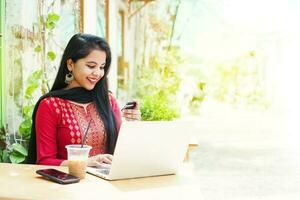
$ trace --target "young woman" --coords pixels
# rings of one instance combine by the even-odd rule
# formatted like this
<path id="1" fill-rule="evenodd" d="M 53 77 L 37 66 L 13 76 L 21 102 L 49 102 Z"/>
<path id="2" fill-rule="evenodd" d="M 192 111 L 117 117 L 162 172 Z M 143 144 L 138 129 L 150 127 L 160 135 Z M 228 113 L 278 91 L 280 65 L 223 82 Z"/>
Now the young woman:
<path id="1" fill-rule="evenodd" d="M 76 34 L 70 40 L 63 54 L 59 69 L 51 91 L 47 94 L 41 97 L 37 103 L 33 112 L 33 122 L 31 135 L 28 152 L 27 163 L 31 164 L 56 165 L 67 165 L 67 152 L 65 146 L 69 144 L 81 144 L 84 132 L 89 127 L 86 143 L 91 146 L 90 157 L 88 161 L 89 166 L 105 163 L 111 163 L 119 129 L 121 124 L 121 112 L 115 99 L 109 91 L 107 83 L 107 76 L 111 62 L 111 53 L 110 48 L 106 41 L 99 37 L 87 34 Z M 140 120 L 140 112 L 137 105 L 134 109 L 126 109 L 122 110 L 123 117 L 127 120 Z"/>

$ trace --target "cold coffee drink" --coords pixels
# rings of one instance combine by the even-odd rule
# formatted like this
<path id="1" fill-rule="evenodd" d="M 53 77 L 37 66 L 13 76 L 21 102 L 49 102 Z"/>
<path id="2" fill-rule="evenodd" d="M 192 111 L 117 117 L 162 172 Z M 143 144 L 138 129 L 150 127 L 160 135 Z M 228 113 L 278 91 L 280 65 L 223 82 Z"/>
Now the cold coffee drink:
<path id="1" fill-rule="evenodd" d="M 85 145 L 84 144 L 82 148 L 81 145 L 68 145 L 66 146 L 68 153 L 68 162 L 69 174 L 76 176 L 82 179 L 85 178 L 86 173 L 87 161 L 90 149 L 91 149 L 91 146 Z"/>

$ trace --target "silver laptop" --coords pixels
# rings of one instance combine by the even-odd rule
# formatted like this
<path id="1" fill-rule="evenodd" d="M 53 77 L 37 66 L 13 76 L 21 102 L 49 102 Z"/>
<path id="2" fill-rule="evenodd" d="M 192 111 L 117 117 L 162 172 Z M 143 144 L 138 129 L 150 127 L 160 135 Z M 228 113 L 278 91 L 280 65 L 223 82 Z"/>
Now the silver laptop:
<path id="1" fill-rule="evenodd" d="M 185 123 L 177 121 L 135 121 L 133 122 L 123 122 L 119 134 L 115 150 L 112 164 L 100 167 L 88 167 L 87 172 L 105 179 L 110 180 L 127 179 L 132 178 L 154 176 L 171 174 L 175 174 L 179 166 L 183 160 L 188 147 L 189 137 Z"/>

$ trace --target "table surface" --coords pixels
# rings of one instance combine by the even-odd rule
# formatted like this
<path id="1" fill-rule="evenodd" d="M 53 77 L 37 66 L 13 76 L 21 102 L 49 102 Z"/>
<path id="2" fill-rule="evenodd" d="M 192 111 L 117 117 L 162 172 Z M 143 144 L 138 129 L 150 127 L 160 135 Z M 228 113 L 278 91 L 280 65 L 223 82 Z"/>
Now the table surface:
<path id="1" fill-rule="evenodd" d="M 252 149 L 248 146 L 242 147 L 235 147 L 203 144 L 191 151 L 189 162 L 184 162 L 177 175 L 172 175 L 134 179 L 113 181 L 107 181 L 92 175 L 87 174 L 86 178 L 75 184 L 66 185 L 62 185 L 43 179 L 34 172 L 38 169 L 48 168 L 50 166 L 13 164 L 0 163 L 0 199 L 98 199 L 102 198 L 113 199 L 149 199 L 153 200 L 164 199 L 190 199 L 209 200 L 213 199 L 220 200 L 224 199 L 237 200 L 255 200 L 259 199 L 268 200 L 280 200 L 284 199 L 293 200 L 300 200 L 300 170 L 298 161 L 299 157 L 298 152 L 293 152 L 282 149 L 273 148 L 269 149 L 262 148 Z M 63 171 L 67 172 L 67 167 L 52 167 Z"/>
<path id="2" fill-rule="evenodd" d="M 273 120 L 269 122 L 263 117 L 226 118 L 222 117 L 215 122 L 216 117 L 208 117 L 196 122 L 199 127 L 199 135 L 198 146 L 191 150 L 189 157 L 189 161 L 184 163 L 176 175 L 114 181 L 107 181 L 97 177 L 89 175 L 78 183 L 69 185 L 62 185 L 45 180 L 35 173 L 36 169 L 48 168 L 49 166 L 7 164 L 0 164 L 0 199 L 117 199 L 143 200 L 145 199 L 158 200 L 162 199 L 183 200 L 189 199 L 212 200 L 300 200 L 300 162 L 299 131 L 293 130 L 289 133 L 286 129 L 279 130 Z M 66 167 L 55 167 L 63 171 L 67 171 Z M 237 127 L 237 123 L 242 125 Z M 211 118 L 215 121 L 210 122 Z"/>
<path id="3" fill-rule="evenodd" d="M 101 198 L 112 199 L 168 199 L 176 194 L 176 199 L 184 199 L 184 195 L 192 190 L 195 192 L 201 192 L 196 188 L 191 185 L 187 188 L 188 182 L 192 183 L 193 176 L 190 175 L 191 170 L 189 164 L 185 163 L 177 175 L 172 175 L 152 177 L 134 179 L 113 181 L 107 181 L 92 175 L 87 174 L 86 178 L 75 184 L 63 185 L 52 182 L 43 178 L 34 172 L 38 169 L 49 168 L 49 167 L 58 169 L 66 172 L 68 171 L 67 167 L 60 167 L 36 165 L 10 164 L 4 163 L 0 163 L 0 199 L 81 199 L 103 199 Z M 181 192 L 179 193 L 179 187 Z"/>

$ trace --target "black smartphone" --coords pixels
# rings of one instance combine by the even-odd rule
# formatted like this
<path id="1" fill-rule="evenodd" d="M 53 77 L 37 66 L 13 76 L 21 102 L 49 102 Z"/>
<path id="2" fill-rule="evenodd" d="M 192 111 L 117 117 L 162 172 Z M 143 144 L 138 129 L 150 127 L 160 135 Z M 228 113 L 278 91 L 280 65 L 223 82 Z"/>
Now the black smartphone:
<path id="1" fill-rule="evenodd" d="M 135 108 L 137 103 L 134 101 L 130 102 L 125 103 L 127 104 L 122 108 L 122 110 L 125 109 L 134 109 Z"/>
<path id="2" fill-rule="evenodd" d="M 41 169 L 36 171 L 37 174 L 41 175 L 46 178 L 52 181 L 62 184 L 67 184 L 76 183 L 80 181 L 80 178 L 77 177 L 61 171 L 55 169 L 49 168 L 51 169 Z"/>

